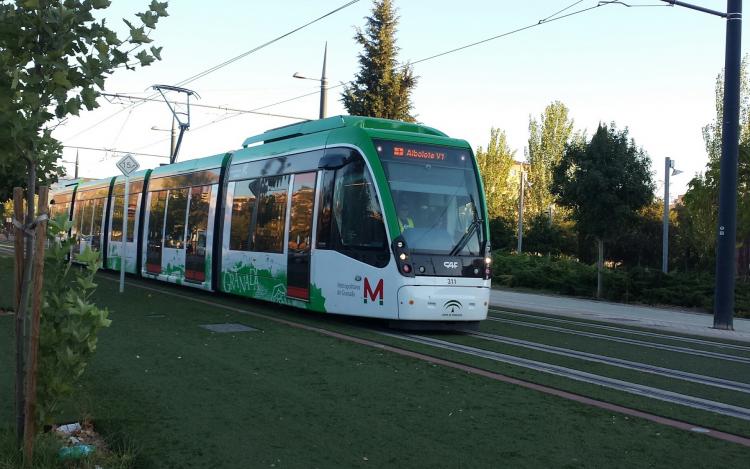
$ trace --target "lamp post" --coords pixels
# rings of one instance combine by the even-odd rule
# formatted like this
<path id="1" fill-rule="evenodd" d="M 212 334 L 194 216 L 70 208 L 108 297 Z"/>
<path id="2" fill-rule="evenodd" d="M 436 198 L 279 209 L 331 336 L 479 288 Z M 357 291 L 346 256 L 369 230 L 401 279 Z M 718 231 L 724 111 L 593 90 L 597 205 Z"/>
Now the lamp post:
<path id="1" fill-rule="evenodd" d="M 171 129 L 163 129 L 156 126 L 152 126 L 150 130 L 156 131 L 171 132 L 170 139 L 170 158 L 174 155 L 176 139 L 175 119 L 173 117 L 172 121 L 172 125 Z"/>
<path id="2" fill-rule="evenodd" d="M 327 51 L 327 42 L 325 43 L 324 54 L 322 72 L 320 79 L 315 78 L 311 78 L 301 75 L 298 71 L 293 74 L 294 78 L 311 80 L 320 82 L 320 97 L 319 118 L 322 119 L 326 117 L 327 99 L 327 80 L 326 73 Z"/>
<path id="3" fill-rule="evenodd" d="M 683 172 L 674 168 L 674 160 L 666 156 L 665 161 L 664 195 L 663 235 L 662 260 L 662 270 L 664 274 L 668 273 L 668 253 L 669 219 L 669 187 L 670 169 L 672 177 L 682 173 Z"/>
<path id="4" fill-rule="evenodd" d="M 527 181 L 527 172 L 521 168 L 520 180 L 519 197 L 518 233 L 517 250 L 518 255 L 522 253 L 523 239 L 523 223 L 524 203 L 525 187 L 528 185 L 530 188 L 532 184 Z"/>

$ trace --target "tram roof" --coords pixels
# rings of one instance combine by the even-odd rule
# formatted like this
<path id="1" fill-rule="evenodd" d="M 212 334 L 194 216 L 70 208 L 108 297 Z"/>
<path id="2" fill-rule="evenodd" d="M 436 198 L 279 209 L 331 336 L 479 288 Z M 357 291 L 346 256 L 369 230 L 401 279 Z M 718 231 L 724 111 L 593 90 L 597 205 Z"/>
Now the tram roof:
<path id="1" fill-rule="evenodd" d="M 375 130 L 385 130 L 421 134 L 439 137 L 448 137 L 445 133 L 431 127 L 418 124 L 394 120 L 370 117 L 338 115 L 333 117 L 311 121 L 306 121 L 268 130 L 264 133 L 249 137 L 243 143 L 243 149 L 254 143 L 266 143 L 334 130 L 345 127 L 354 127 Z"/>
<path id="2" fill-rule="evenodd" d="M 150 169 L 140 170 L 133 173 L 129 176 L 130 183 L 131 182 L 143 180 L 150 171 L 153 171 Z M 115 184 L 124 184 L 124 180 L 125 176 L 123 175 L 119 175 L 115 177 Z"/>
<path id="3" fill-rule="evenodd" d="M 109 186 L 113 178 L 114 177 L 107 177 L 107 178 L 95 180 L 91 180 L 79 183 L 77 187 L 79 192 L 93 189 L 97 189 Z"/>
<path id="4" fill-rule="evenodd" d="M 220 168 L 226 153 L 222 153 L 216 155 L 188 160 L 177 163 L 161 166 L 153 169 L 150 178 L 158 178 L 209 169 Z"/>
<path id="5" fill-rule="evenodd" d="M 361 137 L 380 138 L 407 139 L 411 141 L 465 147 L 469 146 L 467 142 L 450 138 L 444 133 L 434 128 L 414 123 L 370 117 L 340 115 L 319 120 L 297 123 L 269 130 L 263 133 L 247 138 L 243 143 L 243 148 L 233 152 L 232 165 L 266 157 L 325 147 L 332 143 L 343 141 L 353 143 Z"/>

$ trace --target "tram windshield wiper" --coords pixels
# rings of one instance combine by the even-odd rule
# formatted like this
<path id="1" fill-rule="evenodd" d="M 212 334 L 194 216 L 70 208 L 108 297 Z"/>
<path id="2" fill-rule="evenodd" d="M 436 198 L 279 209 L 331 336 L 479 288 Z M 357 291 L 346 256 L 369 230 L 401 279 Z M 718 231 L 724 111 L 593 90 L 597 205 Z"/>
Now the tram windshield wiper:
<path id="1" fill-rule="evenodd" d="M 470 195 L 470 201 L 472 205 L 472 211 L 474 215 L 474 219 L 469 226 L 467 230 L 454 247 L 449 254 L 451 256 L 456 256 L 465 246 L 473 235 L 476 230 L 480 227 L 483 221 L 477 214 L 476 205 L 473 196 Z"/>

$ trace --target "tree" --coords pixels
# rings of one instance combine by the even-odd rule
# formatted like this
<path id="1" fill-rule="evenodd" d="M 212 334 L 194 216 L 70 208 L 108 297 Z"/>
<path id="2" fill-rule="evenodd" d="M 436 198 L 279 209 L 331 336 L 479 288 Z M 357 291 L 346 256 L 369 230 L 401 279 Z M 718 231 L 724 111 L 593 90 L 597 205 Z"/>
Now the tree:
<path id="1" fill-rule="evenodd" d="M 652 201 L 655 187 L 650 169 L 650 160 L 644 151 L 636 147 L 634 141 L 628 138 L 628 130 L 618 131 L 613 123 L 608 127 L 601 123 L 592 138 L 586 145 L 577 144 L 567 147 L 559 164 L 554 168 L 552 191 L 558 198 L 558 203 L 571 209 L 571 217 L 576 223 L 580 235 L 595 237 L 598 247 L 598 267 L 597 296 L 602 297 L 602 274 L 604 255 L 604 242 L 615 239 L 623 228 L 635 219 L 637 211 Z"/>
<path id="2" fill-rule="evenodd" d="M 508 247 L 512 244 L 514 219 L 517 199 L 517 192 L 509 180 L 509 173 L 514 161 L 515 152 L 510 149 L 508 145 L 505 132 L 500 129 L 492 128 L 490 132 L 490 139 L 486 150 L 481 146 L 476 149 L 476 157 L 484 188 L 490 225 L 491 243 L 494 248 Z"/>
<path id="3" fill-rule="evenodd" d="M 39 154 L 36 160 L 38 183 L 41 185 L 50 185 L 57 182 L 58 178 L 64 175 L 64 168 L 56 163 L 61 151 L 59 143 L 47 134 L 43 136 L 39 143 Z M 22 158 L 13 157 L 13 155 L 8 155 L 7 159 L 0 156 L 0 200 L 11 199 L 13 187 L 26 187 L 28 182 L 26 161 Z"/>
<path id="4" fill-rule="evenodd" d="M 554 202 L 554 198 L 550 190 L 553 170 L 562 157 L 566 146 L 569 142 L 573 131 L 573 120 L 569 118 L 569 110 L 563 103 L 556 101 L 547 106 L 540 118 L 540 122 L 530 117 L 529 128 L 528 155 L 529 169 L 528 179 L 532 188 L 528 194 L 527 204 L 530 215 L 535 216 L 546 212 L 550 205 Z"/>
<path id="5" fill-rule="evenodd" d="M 710 270 L 715 259 L 715 251 L 720 167 L 723 116 L 724 76 L 723 72 L 717 76 L 715 91 L 715 101 L 716 115 L 714 121 L 703 127 L 703 137 L 709 159 L 705 173 L 698 175 L 690 181 L 684 200 L 684 205 L 678 213 L 678 227 L 680 234 L 678 241 L 689 256 L 683 258 L 681 263 L 685 268 L 694 267 Z M 737 237 L 740 249 L 746 251 L 750 246 L 750 82 L 748 75 L 748 55 L 742 61 L 740 80 L 741 103 L 740 110 L 740 145 L 738 175 Z M 741 263 L 740 266 L 747 275 L 747 263 Z"/>
<path id="6" fill-rule="evenodd" d="M 715 105 L 716 115 L 714 121 L 701 128 L 707 153 L 709 157 L 709 164 L 718 164 L 721 156 L 722 129 L 723 123 L 724 72 L 724 70 L 717 75 L 715 87 Z M 740 94 L 742 99 L 740 101 L 740 141 L 742 142 L 750 140 L 750 100 L 747 99 L 750 95 L 750 82 L 748 79 L 748 56 L 746 55 L 742 61 L 740 71 Z"/>
<path id="7" fill-rule="evenodd" d="M 410 64 L 399 66 L 396 55 L 399 49 L 396 45 L 395 35 L 398 22 L 398 16 L 391 0 L 375 0 L 371 16 L 365 18 L 367 23 L 364 32 L 357 27 L 354 39 L 365 49 L 359 55 L 360 69 L 353 83 L 344 87 L 342 101 L 349 114 L 355 115 L 376 117 L 414 122 L 415 118 L 412 114 L 411 94 L 417 82 Z"/>
<path id="8" fill-rule="evenodd" d="M 135 65 L 145 66 L 160 58 L 161 48 L 152 46 L 146 51 L 145 46 L 152 41 L 147 31 L 155 28 L 159 18 L 167 16 L 167 4 L 152 0 L 148 10 L 136 15 L 142 23 L 137 27 L 127 20 L 123 20 L 129 29 L 129 36 L 123 41 L 101 20 L 94 19 L 94 10 L 105 10 L 111 4 L 110 0 L 21 0 L 14 2 L 0 0 L 0 161 L 4 166 L 15 168 L 19 159 L 27 166 L 26 227 L 32 226 L 35 219 L 34 195 L 39 179 L 38 175 L 54 165 L 60 154 L 60 144 L 51 137 L 51 131 L 69 115 L 78 115 L 81 109 L 92 110 L 98 106 L 96 100 L 104 86 L 104 80 L 118 68 L 135 69 Z M 21 293 L 16 314 L 25 318 L 30 288 L 34 243 L 32 237 L 27 237 L 22 271 L 23 277 Z"/>

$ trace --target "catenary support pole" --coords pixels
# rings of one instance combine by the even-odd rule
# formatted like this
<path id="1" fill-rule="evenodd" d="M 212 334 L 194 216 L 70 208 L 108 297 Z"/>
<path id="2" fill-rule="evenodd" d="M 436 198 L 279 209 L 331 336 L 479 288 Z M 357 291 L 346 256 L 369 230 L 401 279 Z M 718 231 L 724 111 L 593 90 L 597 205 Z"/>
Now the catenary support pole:
<path id="1" fill-rule="evenodd" d="M 669 182 L 671 166 L 671 159 L 667 156 L 665 159 L 664 194 L 664 204 L 663 227 L 662 266 L 662 272 L 666 274 L 668 271 L 668 253 L 669 219 Z"/>
<path id="2" fill-rule="evenodd" d="M 327 51 L 327 41 L 324 50 L 324 56 L 322 72 L 321 78 L 320 101 L 320 105 L 319 118 L 322 119 L 326 117 L 327 99 L 327 80 L 326 73 Z"/>
<path id="3" fill-rule="evenodd" d="M 725 72 L 721 158 L 720 167 L 719 208 L 718 218 L 714 313 L 714 327 L 718 329 L 733 330 L 733 324 L 736 258 L 736 229 L 737 185 L 739 143 L 740 72 L 741 62 L 741 34 L 742 0 L 728 0 L 727 5 L 726 47 L 725 52 Z"/>

